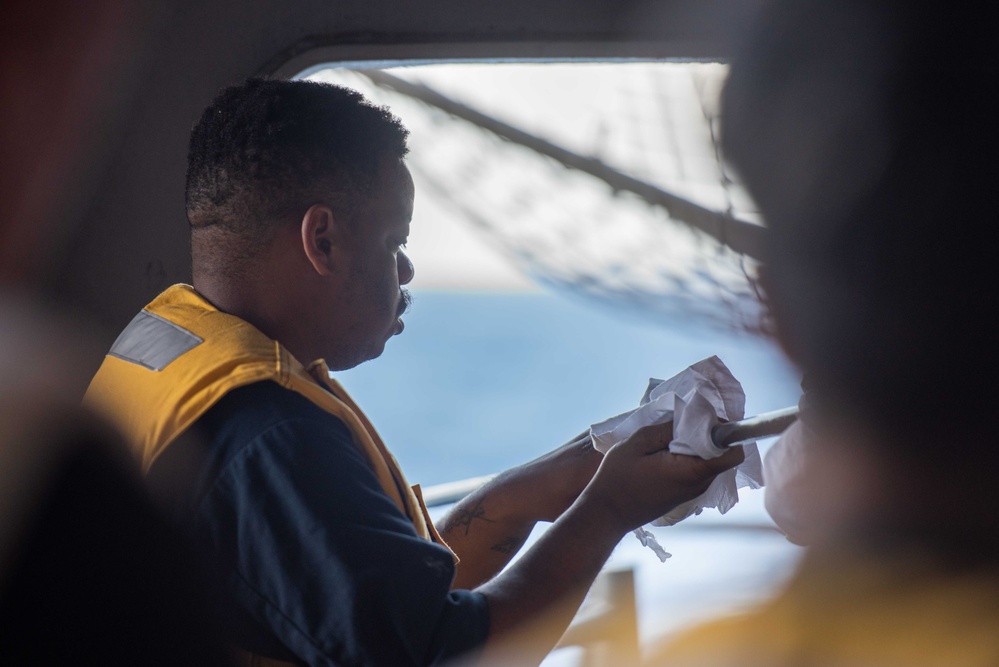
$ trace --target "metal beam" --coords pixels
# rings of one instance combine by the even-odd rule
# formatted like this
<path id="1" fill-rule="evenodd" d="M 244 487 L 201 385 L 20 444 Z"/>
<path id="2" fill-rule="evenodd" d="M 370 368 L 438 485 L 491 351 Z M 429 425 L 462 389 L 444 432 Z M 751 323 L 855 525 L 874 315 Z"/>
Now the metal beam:
<path id="1" fill-rule="evenodd" d="M 711 433 L 712 441 L 719 447 L 726 447 L 743 445 L 756 440 L 779 435 L 798 418 L 798 407 L 789 407 L 783 409 L 764 413 L 742 420 L 715 425 Z M 492 479 L 496 475 L 487 475 L 428 487 L 422 490 L 424 501 L 428 507 L 441 506 L 457 502 Z"/>
<path id="2" fill-rule="evenodd" d="M 675 218 L 705 233 L 734 250 L 758 260 L 762 260 L 765 228 L 704 207 L 626 174 L 595 158 L 583 156 L 489 116 L 475 109 L 451 99 L 424 85 L 409 82 L 379 70 L 355 70 L 375 84 L 420 101 L 484 129 L 504 139 L 524 146 L 555 160 L 567 167 L 584 172 L 602 180 L 615 190 L 632 192 L 653 205 L 662 206 Z"/>

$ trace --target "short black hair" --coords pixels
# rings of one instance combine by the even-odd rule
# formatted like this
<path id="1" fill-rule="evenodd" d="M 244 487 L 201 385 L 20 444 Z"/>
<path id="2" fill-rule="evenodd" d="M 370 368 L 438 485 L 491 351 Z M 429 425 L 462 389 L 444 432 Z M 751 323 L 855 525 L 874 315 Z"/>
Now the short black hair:
<path id="1" fill-rule="evenodd" d="M 734 58 L 722 105 L 722 146 L 759 205 L 770 231 L 768 270 L 777 325 L 838 418 L 858 419 L 885 441 L 925 459 L 956 438 L 976 449 L 969 462 L 999 461 L 993 435 L 980 439 L 999 396 L 995 289 L 999 286 L 999 264 L 994 243 L 999 215 L 999 188 L 995 187 L 998 103 L 989 92 L 999 74 L 993 31 L 995 23 L 943 5 L 930 10 L 916 3 L 834 3 L 823 0 L 778 0 L 771 4 L 744 52 Z"/>
<path id="2" fill-rule="evenodd" d="M 386 158 L 405 158 L 408 132 L 388 108 L 374 105 L 356 91 L 336 85 L 302 80 L 272 80 L 257 78 L 223 89 L 203 113 L 190 135 L 186 189 L 186 210 L 193 231 L 214 226 L 243 241 L 244 250 L 268 242 L 277 223 L 301 215 L 315 203 L 325 203 L 348 217 L 373 187 L 379 167 Z"/>

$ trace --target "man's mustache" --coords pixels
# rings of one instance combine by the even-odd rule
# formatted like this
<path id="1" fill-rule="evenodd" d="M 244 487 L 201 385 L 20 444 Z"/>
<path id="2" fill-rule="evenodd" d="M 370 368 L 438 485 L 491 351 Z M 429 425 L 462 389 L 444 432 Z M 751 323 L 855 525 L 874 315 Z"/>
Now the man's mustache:
<path id="1" fill-rule="evenodd" d="M 397 317 L 401 317 L 404 313 L 408 311 L 413 302 L 413 297 L 410 291 L 404 288 L 400 288 L 400 298 L 397 310 Z"/>

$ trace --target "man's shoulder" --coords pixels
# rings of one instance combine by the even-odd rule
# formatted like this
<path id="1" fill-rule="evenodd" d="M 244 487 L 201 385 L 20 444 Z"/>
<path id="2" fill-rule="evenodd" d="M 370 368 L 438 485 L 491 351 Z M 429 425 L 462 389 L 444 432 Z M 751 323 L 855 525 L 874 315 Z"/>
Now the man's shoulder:
<path id="1" fill-rule="evenodd" d="M 273 381 L 265 380 L 235 388 L 222 397 L 210 408 L 153 463 L 147 477 L 155 487 L 160 479 L 167 479 L 170 485 L 177 486 L 179 478 L 187 492 L 180 495 L 190 500 L 201 497 L 230 465 L 255 448 L 294 448 L 304 446 L 319 445 L 329 452 L 353 458 L 356 452 L 350 430 L 338 417 L 324 410 L 304 396 Z"/>
<path id="2" fill-rule="evenodd" d="M 273 381 L 266 380 L 253 383 L 231 390 L 199 418 L 194 427 L 199 438 L 210 443 L 222 440 L 249 441 L 281 424 L 295 421 L 328 432 L 328 436 L 351 441 L 350 430 L 339 418 L 323 409 L 304 396 Z"/>

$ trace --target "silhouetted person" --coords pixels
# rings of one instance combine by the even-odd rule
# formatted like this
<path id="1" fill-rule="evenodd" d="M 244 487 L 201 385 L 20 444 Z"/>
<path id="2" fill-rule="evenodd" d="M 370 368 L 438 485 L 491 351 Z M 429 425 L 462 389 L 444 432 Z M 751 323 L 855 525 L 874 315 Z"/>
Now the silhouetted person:
<path id="1" fill-rule="evenodd" d="M 743 53 L 734 59 L 723 101 L 723 145 L 762 211 L 770 232 L 767 291 L 782 345 L 816 389 L 805 493 L 799 495 L 811 545 L 797 574 L 779 598 L 749 614 L 702 627 L 656 655 L 651 662 L 666 665 L 995 665 L 999 663 L 999 443 L 993 423 L 999 394 L 996 237 L 999 197 L 996 179 L 999 53 L 995 47 L 996 15 L 971 4 L 849 3 L 793 0 L 771 3 Z"/>
<path id="2" fill-rule="evenodd" d="M 68 208 L 94 171 L 101 128 L 114 120 L 125 95 L 123 73 L 137 56 L 143 3 L 100 0 L 93 2 L 28 2 L 13 0 L 0 8 L 0 382 L 0 665 L 108 665 L 191 665 L 225 667 L 230 653 L 191 551 L 155 507 L 123 439 L 100 419 L 79 406 L 93 355 L 92 325 L 85 319 L 57 310 L 39 295 L 80 211 Z"/>

